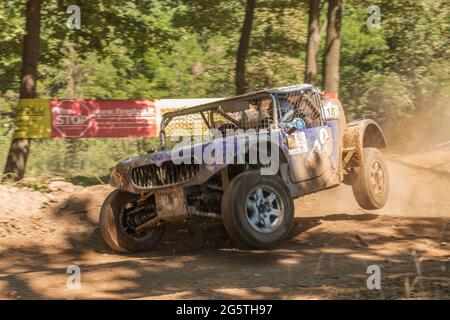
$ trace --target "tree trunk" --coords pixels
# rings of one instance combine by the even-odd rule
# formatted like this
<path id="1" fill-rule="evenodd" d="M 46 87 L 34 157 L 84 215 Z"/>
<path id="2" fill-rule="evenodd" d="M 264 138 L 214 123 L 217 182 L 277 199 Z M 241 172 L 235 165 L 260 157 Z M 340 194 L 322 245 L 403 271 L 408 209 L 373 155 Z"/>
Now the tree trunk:
<path id="1" fill-rule="evenodd" d="M 36 89 L 37 67 L 39 59 L 40 33 L 40 16 L 41 0 L 28 0 L 26 6 L 26 33 L 23 42 L 23 52 L 21 78 L 20 99 L 31 99 L 36 98 Z M 10 148 L 4 172 L 17 180 L 22 179 L 24 175 L 29 151 L 30 139 L 13 139 Z"/>
<path id="2" fill-rule="evenodd" d="M 339 87 L 339 72 L 340 50 L 340 36 L 341 22 L 342 0 L 328 0 L 328 22 L 327 33 L 326 48 L 324 66 L 324 85 L 323 85 L 325 93 L 333 97 L 338 97 Z"/>
<path id="3" fill-rule="evenodd" d="M 250 44 L 251 32 L 253 23 L 256 0 L 247 0 L 246 12 L 241 32 L 241 36 L 237 53 L 236 66 L 236 91 L 237 95 L 245 93 L 247 89 L 246 76 L 246 60 Z"/>
<path id="4" fill-rule="evenodd" d="M 68 42 L 64 44 L 63 51 L 65 55 L 64 64 L 68 77 L 67 87 L 68 89 L 68 97 L 71 99 L 78 99 L 78 88 L 81 81 L 81 73 L 78 54 L 77 54 L 72 43 Z M 72 138 L 66 138 L 65 149 L 64 164 L 67 171 L 78 172 L 82 169 L 80 166 L 82 164 L 79 157 L 79 153 L 84 149 L 85 145 L 82 139 Z"/>
<path id="5" fill-rule="evenodd" d="M 310 0 L 309 15 L 308 38 L 306 61 L 305 79 L 305 83 L 315 84 L 315 80 L 317 73 L 317 58 L 319 50 L 320 44 L 321 34 L 319 29 L 320 9 L 320 0 Z"/>

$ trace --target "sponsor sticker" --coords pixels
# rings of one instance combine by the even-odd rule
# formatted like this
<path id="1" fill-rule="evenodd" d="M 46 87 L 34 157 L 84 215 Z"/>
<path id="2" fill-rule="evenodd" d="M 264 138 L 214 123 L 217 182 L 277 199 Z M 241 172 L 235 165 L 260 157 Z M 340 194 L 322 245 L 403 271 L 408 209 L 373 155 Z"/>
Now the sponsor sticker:
<path id="1" fill-rule="evenodd" d="M 289 145 L 290 151 L 289 149 L 289 154 L 299 154 L 308 152 L 308 149 L 306 137 L 304 132 L 296 132 L 291 135 L 290 136 Z"/>
<path id="2" fill-rule="evenodd" d="M 51 121 L 50 100 L 46 99 L 24 99 L 19 101 L 18 112 L 16 118 L 16 129 L 14 133 L 14 138 L 50 138 L 52 133 Z"/>

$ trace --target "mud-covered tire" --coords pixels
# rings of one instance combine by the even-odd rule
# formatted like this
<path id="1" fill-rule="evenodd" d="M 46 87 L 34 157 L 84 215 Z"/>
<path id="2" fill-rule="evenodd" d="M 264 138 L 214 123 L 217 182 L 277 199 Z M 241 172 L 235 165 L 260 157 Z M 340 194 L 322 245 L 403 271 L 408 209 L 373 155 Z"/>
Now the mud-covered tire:
<path id="1" fill-rule="evenodd" d="M 126 205 L 135 199 L 136 195 L 119 190 L 115 190 L 106 198 L 101 208 L 99 220 L 101 234 L 104 240 L 109 247 L 116 252 L 125 253 L 149 251 L 155 248 L 160 241 L 165 231 L 165 225 L 160 225 L 147 232 L 146 234 L 140 237 L 133 237 L 126 231 L 122 222 L 123 215 L 123 211 Z"/>
<path id="2" fill-rule="evenodd" d="M 359 168 L 355 168 L 356 179 L 352 186 L 354 196 L 359 205 L 364 209 L 371 210 L 380 209 L 386 204 L 389 191 L 389 180 L 387 166 L 382 154 L 377 148 L 363 148 L 364 165 Z"/>
<path id="3" fill-rule="evenodd" d="M 277 245 L 287 237 L 292 229 L 294 217 L 294 204 L 288 188 L 281 178 L 277 176 L 270 176 L 260 175 L 259 170 L 243 172 L 233 179 L 227 187 L 222 198 L 222 211 L 223 221 L 226 229 L 231 238 L 239 244 L 255 248 L 271 248 Z M 252 222 L 257 214 L 254 210 L 248 208 L 248 202 L 257 203 L 251 196 L 255 195 L 259 192 L 259 188 L 261 188 L 263 196 L 258 199 L 264 199 L 264 203 L 270 202 L 272 192 L 276 198 L 265 208 L 267 228 L 255 226 Z M 271 214 L 277 211 L 280 211 L 278 221 L 276 216 Z M 273 227 L 271 223 L 273 220 Z"/>

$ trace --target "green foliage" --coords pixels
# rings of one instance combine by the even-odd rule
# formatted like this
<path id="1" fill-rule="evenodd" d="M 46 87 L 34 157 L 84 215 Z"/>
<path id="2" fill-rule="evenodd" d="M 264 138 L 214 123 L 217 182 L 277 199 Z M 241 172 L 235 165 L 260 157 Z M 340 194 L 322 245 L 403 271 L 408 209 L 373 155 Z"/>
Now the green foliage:
<path id="1" fill-rule="evenodd" d="M 23 5 L 23 1 L 17 0 L 12 1 L 3 1 L 0 4 L 0 85 L 0 111 L 3 111 L 4 106 L 4 102 L 1 95 L 10 89 L 16 89 L 19 84 L 19 80 L 21 64 L 21 41 L 24 34 L 24 20 L 25 6 Z"/>
<path id="2" fill-rule="evenodd" d="M 304 75 L 304 59 L 300 59 L 304 50 L 307 39 L 307 31 L 305 27 L 308 20 L 307 11 L 297 3 L 293 7 L 288 1 L 277 5 L 274 9 L 270 6 L 260 7 L 256 13 L 254 30 L 252 34 L 252 43 L 249 55 L 248 72 L 250 88 L 258 89 L 269 87 L 284 86 L 302 82 Z"/>
<path id="3" fill-rule="evenodd" d="M 450 31 L 449 25 L 450 7 L 447 1 L 386 1 L 377 2 L 381 10 L 381 29 L 369 30 L 366 26 L 366 3 L 356 2 L 346 6 L 344 12 L 342 36 L 341 83 L 341 97 L 351 117 L 372 117 L 387 125 L 396 125 L 424 107 L 423 101 L 432 99 L 435 106 L 440 105 L 445 99 L 444 93 L 450 84 L 448 69 L 450 55 L 448 35 Z M 444 112 L 441 108 L 435 118 Z"/>
<path id="4" fill-rule="evenodd" d="M 47 0 L 42 10 L 41 61 L 39 68 L 38 90 L 40 97 L 65 98 L 102 98 L 106 99 L 155 98 L 226 97 L 234 94 L 235 58 L 245 6 L 244 0 L 211 1 L 207 0 L 142 0 L 136 1 L 108 0 L 89 1 Z M 418 113 L 430 119 L 424 128 L 440 139 L 449 138 L 449 133 L 437 129 L 450 125 L 450 42 L 450 3 L 445 0 L 385 0 L 367 1 L 345 0 L 343 12 L 340 85 L 340 95 L 349 119 L 368 117 L 378 120 L 385 128 L 410 125 Z M 250 90 L 303 82 L 307 37 L 308 8 L 306 0 L 258 0 L 247 62 L 247 76 Z M 85 139 L 81 140 L 37 140 L 32 142 L 27 175 L 47 173 L 72 176 L 83 175 L 102 176 L 107 173 L 107 169 L 121 159 L 146 152 L 157 145 L 156 139 Z M 18 95 L 21 55 L 21 41 L 24 31 L 24 1 L 8 0 L 0 3 L 0 113 L 13 111 L 18 101 Z M 0 167 L 4 164 L 13 122 L 9 117 L 2 117 L 0 121 Z M 70 30 L 65 26 L 68 15 L 65 11 L 70 4 L 80 5 L 82 14 L 81 30 Z M 379 5 L 381 10 L 381 29 L 368 30 L 367 24 L 367 7 L 374 4 Z M 321 24 L 326 18 L 326 6 L 322 11 Z M 320 56 L 323 57 L 323 36 Z"/>

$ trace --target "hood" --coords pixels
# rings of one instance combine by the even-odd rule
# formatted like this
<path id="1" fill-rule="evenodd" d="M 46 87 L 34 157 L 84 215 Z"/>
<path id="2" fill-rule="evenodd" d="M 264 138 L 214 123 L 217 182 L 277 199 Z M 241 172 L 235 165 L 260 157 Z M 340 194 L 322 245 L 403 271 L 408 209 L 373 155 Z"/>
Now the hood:
<path id="1" fill-rule="evenodd" d="M 132 182 L 132 172 L 134 168 L 142 167 L 154 164 L 160 168 L 166 161 L 171 161 L 177 165 L 182 163 L 193 164 L 203 164 L 203 154 L 207 147 L 211 145 L 217 148 L 222 148 L 221 144 L 225 142 L 213 141 L 210 141 L 192 145 L 178 146 L 172 149 L 154 152 L 141 156 L 130 158 L 122 161 L 110 169 L 109 176 L 109 183 L 114 187 L 131 190 Z M 214 163 L 204 163 L 207 164 L 211 164 L 213 168 L 207 171 L 214 171 L 217 169 Z"/>

